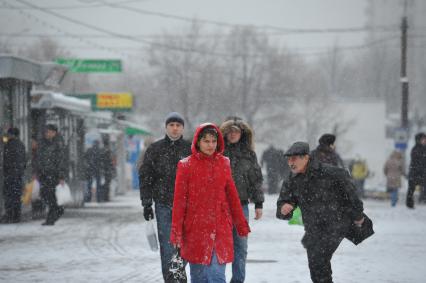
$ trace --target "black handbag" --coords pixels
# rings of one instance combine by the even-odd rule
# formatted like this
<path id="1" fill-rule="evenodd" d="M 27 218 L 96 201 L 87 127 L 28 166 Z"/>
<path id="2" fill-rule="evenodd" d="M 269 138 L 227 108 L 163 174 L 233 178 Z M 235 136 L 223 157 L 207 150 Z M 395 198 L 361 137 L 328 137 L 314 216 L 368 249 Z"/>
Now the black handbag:
<path id="1" fill-rule="evenodd" d="M 185 268 L 186 263 L 180 255 L 180 250 L 176 249 L 172 256 L 170 263 L 169 271 L 167 275 L 166 282 L 167 283 L 185 283 L 187 282 L 187 278 Z"/>
<path id="2" fill-rule="evenodd" d="M 364 221 L 360 228 L 359 226 L 358 226 L 353 223 L 352 223 L 350 228 L 345 238 L 349 240 L 356 245 L 360 244 L 362 242 L 374 234 L 373 226 L 373 222 L 364 212 L 363 217 L 364 215 Z"/>

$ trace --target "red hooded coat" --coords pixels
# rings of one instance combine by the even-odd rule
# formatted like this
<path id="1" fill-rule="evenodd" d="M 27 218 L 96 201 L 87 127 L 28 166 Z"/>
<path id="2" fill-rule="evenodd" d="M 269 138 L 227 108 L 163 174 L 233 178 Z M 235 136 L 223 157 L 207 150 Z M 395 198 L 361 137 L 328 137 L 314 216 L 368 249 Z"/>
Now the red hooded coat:
<path id="1" fill-rule="evenodd" d="M 210 264 L 213 250 L 215 250 L 219 264 L 232 262 L 234 258 L 232 229 L 234 224 L 240 236 L 247 236 L 250 231 L 249 226 L 244 216 L 239 197 L 232 176 L 229 158 L 223 156 L 224 142 L 221 132 L 214 124 L 204 123 L 197 128 L 192 144 L 192 154 L 179 162 L 176 177 L 172 221 L 171 236 L 170 240 L 172 244 L 181 246 L 181 256 L 189 262 L 197 264 Z M 202 129 L 209 126 L 216 129 L 218 133 L 217 151 L 212 155 L 208 156 L 200 152 L 196 148 L 198 137 Z"/>

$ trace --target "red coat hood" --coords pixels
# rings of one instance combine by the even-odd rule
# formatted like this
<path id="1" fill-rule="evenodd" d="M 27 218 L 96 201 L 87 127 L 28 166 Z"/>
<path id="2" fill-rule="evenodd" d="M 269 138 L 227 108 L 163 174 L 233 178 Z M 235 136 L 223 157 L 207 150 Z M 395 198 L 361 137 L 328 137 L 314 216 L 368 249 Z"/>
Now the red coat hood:
<path id="1" fill-rule="evenodd" d="M 193 154 L 195 155 L 200 152 L 197 150 L 196 145 L 198 138 L 202 130 L 207 127 L 211 127 L 215 128 L 218 134 L 218 136 L 216 154 L 218 153 L 223 154 L 224 148 L 224 139 L 222 134 L 220 130 L 215 124 L 211 123 L 204 123 L 200 125 L 196 129 L 192 143 L 191 149 Z"/>

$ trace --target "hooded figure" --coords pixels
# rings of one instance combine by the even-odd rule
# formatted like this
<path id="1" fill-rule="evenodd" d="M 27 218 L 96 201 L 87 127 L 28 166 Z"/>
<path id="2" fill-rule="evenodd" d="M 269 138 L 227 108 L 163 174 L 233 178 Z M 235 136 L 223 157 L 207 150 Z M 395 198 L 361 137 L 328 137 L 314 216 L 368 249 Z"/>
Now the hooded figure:
<path id="1" fill-rule="evenodd" d="M 218 127 L 210 123 L 205 123 L 198 127 L 194 136 L 191 149 L 192 154 L 178 163 L 176 178 L 170 241 L 175 246 L 180 247 L 181 256 L 190 263 L 191 271 L 191 278 L 196 282 L 200 280 L 225 279 L 225 264 L 234 261 L 233 236 L 233 226 L 237 230 L 239 235 L 243 237 L 248 235 L 250 229 L 244 216 L 237 190 L 232 178 L 230 160 L 223 156 L 224 142 L 222 135 Z"/>
<path id="2" fill-rule="evenodd" d="M 232 172 L 232 176 L 236 186 L 245 216 L 247 221 L 249 221 L 249 209 L 248 205 L 250 201 L 255 204 L 255 220 L 261 219 L 262 215 L 264 196 L 261 188 L 263 180 L 261 169 L 258 163 L 256 154 L 254 151 L 254 143 L 253 132 L 249 125 L 242 120 L 233 119 L 225 121 L 220 128 L 223 135 L 225 143 L 225 148 L 224 155 L 230 159 Z M 233 233 L 234 239 L 234 250 L 235 258 L 232 267 L 232 277 L 231 282 L 244 282 L 245 278 L 245 268 L 246 264 L 248 243 L 246 237 L 239 237 L 235 228 Z"/>

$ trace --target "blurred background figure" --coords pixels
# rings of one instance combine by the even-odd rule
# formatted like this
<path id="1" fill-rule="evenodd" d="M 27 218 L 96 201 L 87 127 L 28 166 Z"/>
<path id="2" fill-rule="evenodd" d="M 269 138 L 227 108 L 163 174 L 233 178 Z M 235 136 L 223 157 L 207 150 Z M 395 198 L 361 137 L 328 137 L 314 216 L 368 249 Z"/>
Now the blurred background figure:
<path id="1" fill-rule="evenodd" d="M 359 197 L 364 197 L 364 193 L 365 191 L 364 187 L 365 183 L 365 179 L 369 176 L 369 170 L 365 159 L 361 159 L 361 157 L 357 156 L 351 163 L 349 166 L 349 169 L 357 190 L 357 193 Z"/>
<path id="2" fill-rule="evenodd" d="M 101 168 L 102 164 L 101 155 L 101 151 L 99 145 L 99 141 L 95 140 L 91 148 L 86 151 L 85 158 L 87 166 L 87 178 L 88 182 L 87 185 L 87 189 L 85 197 L 85 202 L 90 202 L 92 198 L 92 186 L 94 180 L 96 183 L 96 198 L 97 202 L 101 202 L 103 193 L 101 187 Z"/>
<path id="3" fill-rule="evenodd" d="M 113 162 L 113 156 L 112 151 L 110 146 L 110 142 L 108 136 L 106 136 L 102 138 L 103 142 L 103 147 L 101 151 L 100 157 L 101 161 L 101 171 L 104 178 L 104 183 L 102 184 L 102 188 L 101 190 L 102 194 L 100 197 L 101 201 L 105 201 L 106 202 L 110 200 L 110 188 L 112 179 L 114 175 L 115 168 Z"/>
<path id="4" fill-rule="evenodd" d="M 386 177 L 386 181 L 387 191 L 389 193 L 391 201 L 391 207 L 395 207 L 398 200 L 398 193 L 401 186 L 401 177 L 405 175 L 405 168 L 403 156 L 401 152 L 394 150 L 391 154 L 384 166 L 384 173 Z"/>
<path id="5" fill-rule="evenodd" d="M 415 144 L 411 151 L 411 158 L 409 167 L 408 180 L 408 188 L 406 202 L 406 206 L 409 208 L 414 208 L 414 192 L 417 186 L 421 189 L 420 201 L 425 198 L 424 187 L 425 189 L 426 175 L 426 135 L 423 133 L 419 133 L 415 135 Z"/>
<path id="6" fill-rule="evenodd" d="M 336 151 L 335 140 L 336 142 L 336 136 L 332 134 L 324 134 L 318 139 L 319 144 L 316 149 L 315 149 L 311 152 L 311 156 L 312 156 L 317 160 L 324 163 L 330 164 L 337 167 L 344 168 L 344 165 L 342 160 L 338 153 Z"/>
<path id="7" fill-rule="evenodd" d="M 288 167 L 286 163 L 283 151 L 275 148 L 272 144 L 263 152 L 261 160 L 261 168 L 266 164 L 267 175 L 268 187 L 268 194 L 275 194 L 279 192 L 279 183 L 282 178 L 284 173 L 283 169 Z"/>
<path id="8" fill-rule="evenodd" d="M 26 165 L 25 150 L 25 146 L 19 139 L 19 135 L 20 133 L 18 128 L 9 128 L 7 132 L 7 142 L 4 146 L 3 164 L 4 184 L 5 216 L 1 219 L 1 223 L 18 223 L 21 219 L 21 198 L 23 191 L 23 178 Z"/>

